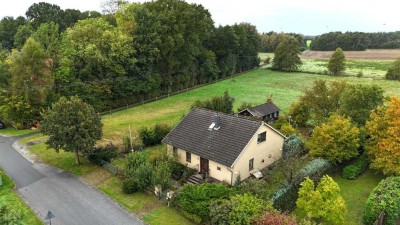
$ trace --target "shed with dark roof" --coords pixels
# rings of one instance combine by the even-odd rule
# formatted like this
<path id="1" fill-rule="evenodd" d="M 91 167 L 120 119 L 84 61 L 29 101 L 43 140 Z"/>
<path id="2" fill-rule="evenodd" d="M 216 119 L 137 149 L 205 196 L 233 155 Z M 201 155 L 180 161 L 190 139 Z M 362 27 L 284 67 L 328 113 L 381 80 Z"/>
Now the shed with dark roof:
<path id="1" fill-rule="evenodd" d="M 280 109 L 271 101 L 269 101 L 269 102 L 249 108 L 247 108 L 237 113 L 240 115 L 245 116 L 250 116 L 254 117 L 259 118 L 266 122 L 277 120 L 279 117 L 279 113 Z"/>
<path id="2" fill-rule="evenodd" d="M 190 167 L 195 168 L 201 173 L 206 173 L 216 179 L 221 181 L 226 180 L 231 185 L 239 174 L 242 179 L 247 178 L 252 170 L 258 170 L 263 168 L 271 163 L 281 156 L 283 143 L 285 136 L 267 124 L 261 121 L 250 120 L 246 118 L 198 108 L 194 108 L 179 122 L 163 140 L 163 143 L 168 145 L 169 151 L 173 154 L 178 155 L 178 161 Z"/>

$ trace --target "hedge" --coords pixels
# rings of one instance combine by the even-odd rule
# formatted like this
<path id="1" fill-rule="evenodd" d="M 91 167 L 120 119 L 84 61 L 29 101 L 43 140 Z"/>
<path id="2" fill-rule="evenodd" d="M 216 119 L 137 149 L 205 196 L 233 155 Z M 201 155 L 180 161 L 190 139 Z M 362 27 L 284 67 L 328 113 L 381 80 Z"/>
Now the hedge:
<path id="1" fill-rule="evenodd" d="M 353 164 L 347 166 L 343 169 L 342 176 L 342 177 L 346 179 L 353 180 L 355 179 L 367 169 L 369 163 L 366 154 L 362 154 Z"/>
<path id="2" fill-rule="evenodd" d="M 173 200 L 173 204 L 179 207 L 183 211 L 185 212 L 184 215 L 191 215 L 190 218 L 200 218 L 204 221 L 208 221 L 210 218 L 209 216 L 210 212 L 209 207 L 212 202 L 219 199 L 228 199 L 236 193 L 234 189 L 226 187 L 221 184 L 207 183 L 199 185 L 186 185 L 179 191 L 177 195 Z"/>
<path id="3" fill-rule="evenodd" d="M 385 216 L 384 221 L 384 225 L 397 225 L 400 221 L 400 177 L 388 177 L 380 182 L 374 189 L 367 199 L 363 215 L 363 220 L 366 225 L 372 225 L 378 218 L 380 213 L 384 210 Z"/>
<path id="4" fill-rule="evenodd" d="M 318 182 L 322 177 L 325 174 L 332 168 L 332 164 L 325 160 L 321 158 L 317 158 L 310 162 L 305 166 L 295 175 L 294 182 L 291 184 L 287 183 L 282 185 L 272 194 L 271 199 L 273 202 L 273 207 L 279 210 L 284 211 L 290 211 L 294 209 L 296 205 L 296 201 L 298 197 L 298 191 L 300 187 L 300 183 L 304 180 L 305 177 L 308 177 L 316 182 Z"/>

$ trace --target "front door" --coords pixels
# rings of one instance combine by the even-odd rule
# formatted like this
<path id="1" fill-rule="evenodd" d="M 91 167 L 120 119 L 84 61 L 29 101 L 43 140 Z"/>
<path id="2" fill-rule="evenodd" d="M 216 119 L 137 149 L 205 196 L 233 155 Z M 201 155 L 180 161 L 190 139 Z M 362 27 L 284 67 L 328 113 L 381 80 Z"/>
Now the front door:
<path id="1" fill-rule="evenodd" d="M 209 160 L 202 158 L 200 158 L 200 173 L 207 174 L 209 173 Z"/>

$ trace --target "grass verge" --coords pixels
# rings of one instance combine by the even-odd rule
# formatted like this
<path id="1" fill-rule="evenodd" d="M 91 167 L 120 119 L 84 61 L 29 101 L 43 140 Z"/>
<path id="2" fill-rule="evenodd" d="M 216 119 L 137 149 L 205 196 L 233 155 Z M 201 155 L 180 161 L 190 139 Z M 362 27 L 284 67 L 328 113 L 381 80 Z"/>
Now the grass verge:
<path id="1" fill-rule="evenodd" d="M 18 221 L 22 223 L 20 224 L 39 225 L 43 225 L 42 221 L 37 218 L 37 217 L 33 212 L 19 197 L 13 190 L 14 186 L 14 184 L 10 178 L 5 174 L 4 173 L 0 167 L 0 174 L 2 178 L 3 185 L 1 186 L 0 187 L 0 204 L 5 205 L 6 205 L 8 210 L 17 212 L 17 215 L 21 217 L 21 220 Z"/>
<path id="2" fill-rule="evenodd" d="M 34 132 L 34 130 L 28 130 L 30 129 L 24 130 L 19 130 L 12 128 L 3 128 L 5 129 L 0 129 L 0 133 L 1 135 L 10 136 L 18 136 Z"/>

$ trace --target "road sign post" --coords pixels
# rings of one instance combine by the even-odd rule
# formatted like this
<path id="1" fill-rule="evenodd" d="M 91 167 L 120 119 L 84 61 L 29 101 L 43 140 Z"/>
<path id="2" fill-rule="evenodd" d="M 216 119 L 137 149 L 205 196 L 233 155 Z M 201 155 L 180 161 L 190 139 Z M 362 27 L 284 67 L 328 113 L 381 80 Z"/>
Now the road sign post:
<path id="1" fill-rule="evenodd" d="M 43 219 L 48 220 L 49 220 L 49 224 L 51 225 L 51 219 L 56 217 L 55 216 L 51 211 L 48 211 L 48 212 L 45 218 Z"/>

